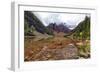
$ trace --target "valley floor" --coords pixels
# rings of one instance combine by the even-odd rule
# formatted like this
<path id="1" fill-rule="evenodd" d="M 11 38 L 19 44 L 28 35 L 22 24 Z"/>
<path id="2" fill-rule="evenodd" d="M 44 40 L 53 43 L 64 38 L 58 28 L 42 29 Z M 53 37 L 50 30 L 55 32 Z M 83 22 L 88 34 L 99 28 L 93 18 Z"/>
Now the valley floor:
<path id="1" fill-rule="evenodd" d="M 70 37 L 56 36 L 52 36 L 44 38 L 36 37 L 32 36 L 34 37 L 30 36 L 25 36 L 24 43 L 24 61 L 38 61 L 53 60 L 58 60 L 73 59 L 78 59 L 83 58 L 85 59 L 90 58 L 90 46 L 89 48 L 90 44 L 90 41 L 88 40 L 84 40 L 84 41 L 72 39 Z"/>

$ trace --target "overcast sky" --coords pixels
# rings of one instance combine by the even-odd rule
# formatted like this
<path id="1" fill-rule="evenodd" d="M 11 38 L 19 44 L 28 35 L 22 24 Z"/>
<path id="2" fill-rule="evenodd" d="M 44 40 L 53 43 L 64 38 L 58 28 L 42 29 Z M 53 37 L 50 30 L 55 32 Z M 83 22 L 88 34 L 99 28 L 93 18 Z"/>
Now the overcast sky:
<path id="1" fill-rule="evenodd" d="M 66 23 L 66 25 L 77 26 L 79 22 L 83 21 L 86 15 L 87 14 L 76 14 L 62 13 L 57 13 L 43 12 L 33 12 L 42 22 L 46 27 L 49 23 L 53 23 L 56 22 L 58 24 L 62 23 Z M 87 16 L 89 16 L 88 14 Z"/>

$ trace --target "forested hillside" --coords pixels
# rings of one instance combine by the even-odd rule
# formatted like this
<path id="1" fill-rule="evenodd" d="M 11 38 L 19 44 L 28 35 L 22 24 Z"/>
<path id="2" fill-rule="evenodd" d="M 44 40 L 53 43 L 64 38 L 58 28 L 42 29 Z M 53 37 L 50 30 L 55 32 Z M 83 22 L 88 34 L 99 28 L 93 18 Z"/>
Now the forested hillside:
<path id="1" fill-rule="evenodd" d="M 78 39 L 86 40 L 87 38 L 89 41 L 90 37 L 90 17 L 88 17 L 86 16 L 84 20 L 78 24 L 78 26 L 74 29 L 72 31 L 73 38 Z"/>
<path id="2" fill-rule="evenodd" d="M 46 28 L 43 24 L 33 13 L 29 11 L 25 11 L 24 14 L 24 19 L 25 23 L 24 21 L 24 26 L 25 30 L 24 28 L 25 32 L 24 31 L 25 35 L 30 35 L 30 36 L 34 35 L 34 31 L 41 32 L 39 33 L 46 34 L 44 33 L 51 35 L 53 34 L 51 31 Z"/>

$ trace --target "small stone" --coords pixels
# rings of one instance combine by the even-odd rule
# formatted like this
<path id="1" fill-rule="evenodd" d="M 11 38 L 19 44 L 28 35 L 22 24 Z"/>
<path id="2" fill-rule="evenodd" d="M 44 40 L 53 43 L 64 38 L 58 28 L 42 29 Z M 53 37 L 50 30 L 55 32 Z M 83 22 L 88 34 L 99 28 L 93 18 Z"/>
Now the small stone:
<path id="1" fill-rule="evenodd" d="M 49 57 L 48 58 L 52 56 L 49 54 L 45 57 Z"/>

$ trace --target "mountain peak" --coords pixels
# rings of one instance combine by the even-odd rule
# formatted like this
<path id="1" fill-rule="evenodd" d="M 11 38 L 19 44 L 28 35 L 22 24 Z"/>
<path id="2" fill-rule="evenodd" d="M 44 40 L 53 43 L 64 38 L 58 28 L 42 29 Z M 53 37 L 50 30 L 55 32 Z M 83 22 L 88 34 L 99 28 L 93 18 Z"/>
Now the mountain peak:
<path id="1" fill-rule="evenodd" d="M 55 24 L 57 23 L 51 23 L 47 26 L 50 30 L 55 31 L 58 33 L 60 32 L 69 33 L 70 31 L 70 30 L 66 25 L 65 27 L 65 23 Z"/>

